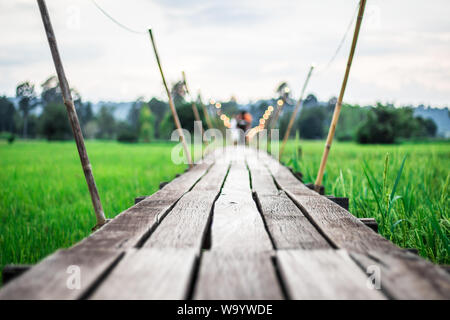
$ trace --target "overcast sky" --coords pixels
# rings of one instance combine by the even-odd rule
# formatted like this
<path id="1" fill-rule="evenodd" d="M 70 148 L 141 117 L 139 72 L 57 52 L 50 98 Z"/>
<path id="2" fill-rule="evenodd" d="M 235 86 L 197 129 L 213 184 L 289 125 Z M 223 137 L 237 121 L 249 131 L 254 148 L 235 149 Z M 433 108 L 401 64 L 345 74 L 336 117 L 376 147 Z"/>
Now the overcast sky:
<path id="1" fill-rule="evenodd" d="M 352 28 L 340 52 L 329 68 L 325 67 L 335 51 L 355 11 L 357 0 L 254 0 L 97 0 L 98 4 L 123 24 L 135 30 L 145 31 L 149 26 L 153 28 L 166 77 L 170 84 L 181 78 L 181 71 L 185 69 L 191 89 L 195 94 L 200 88 L 204 98 L 228 99 L 234 95 L 240 103 L 273 97 L 276 86 L 286 80 L 297 98 L 310 64 L 315 62 L 318 67 L 307 90 L 322 100 L 338 95 L 353 32 Z M 430 104 L 434 106 L 448 106 L 450 101 L 450 0 L 369 0 L 344 100 L 350 103 L 368 104 L 376 101 L 391 102 L 398 104 Z M 152 96 L 164 97 L 162 83 L 147 34 L 136 34 L 123 30 L 103 15 L 90 0 L 47 0 L 47 2 L 69 83 L 79 91 L 85 100 L 105 100 L 128 101 L 141 96 L 148 98 Z M 38 85 L 55 72 L 36 1 L 32 0 L 0 0 L 0 94 L 14 95 L 17 82 L 29 80 Z"/>

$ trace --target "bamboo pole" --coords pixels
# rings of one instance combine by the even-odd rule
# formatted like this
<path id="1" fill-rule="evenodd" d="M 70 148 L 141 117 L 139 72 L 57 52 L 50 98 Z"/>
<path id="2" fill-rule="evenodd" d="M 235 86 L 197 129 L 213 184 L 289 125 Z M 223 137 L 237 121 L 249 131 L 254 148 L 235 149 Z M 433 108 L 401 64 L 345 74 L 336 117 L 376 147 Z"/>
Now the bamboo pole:
<path id="1" fill-rule="evenodd" d="M 282 155 L 284 151 L 285 146 L 288 139 L 297 114 L 300 108 L 303 103 L 303 96 L 310 78 L 314 67 L 312 64 L 311 66 L 307 76 L 302 89 L 301 94 L 289 121 L 288 125 L 287 130 L 284 137 L 279 155 L 279 159 L 281 160 Z"/>
<path id="2" fill-rule="evenodd" d="M 351 48 L 349 55 L 346 69 L 343 81 L 338 99 L 336 103 L 332 119 L 325 146 L 318 173 L 315 183 L 315 189 L 316 191 L 320 190 L 320 186 L 321 186 L 328 156 L 330 151 L 334 136 L 341 109 L 344 94 L 346 87 L 347 82 L 356 46 L 364 12 L 366 0 L 360 0 L 359 10 L 353 38 Z"/>
<path id="3" fill-rule="evenodd" d="M 176 111 L 171 94 L 166 81 L 161 65 L 159 57 L 154 39 L 151 28 L 149 29 L 149 33 L 156 59 L 160 72 L 166 92 L 168 97 L 169 103 L 170 108 L 174 119 L 175 125 L 178 131 L 185 152 L 185 156 L 188 162 L 189 167 L 191 168 L 193 167 L 191 155 L 184 136 L 179 118 Z"/>
<path id="4" fill-rule="evenodd" d="M 196 121 L 200 122 L 200 131 L 202 139 L 202 141 L 206 144 L 204 145 L 208 145 L 208 142 L 204 136 L 204 134 L 203 123 L 201 119 L 195 102 L 191 94 L 187 84 L 185 72 L 183 70 L 182 72 L 183 82 L 187 93 L 192 103 L 192 108 L 194 116 Z"/>
<path id="5" fill-rule="evenodd" d="M 46 5 L 44 0 L 37 0 L 49 45 L 58 78 L 61 91 L 68 115 L 74 136 L 83 170 L 90 194 L 96 217 L 97 223 L 93 230 L 97 229 L 107 222 L 104 213 L 94 178 L 91 165 L 88 156 L 85 146 L 83 137 L 79 122 L 71 95 L 70 89 L 64 70 L 57 46 L 56 40 Z"/>
<path id="6" fill-rule="evenodd" d="M 270 124 L 270 130 L 274 129 L 276 125 L 283 108 L 286 102 L 282 101 L 283 103 L 280 105 L 278 105 L 278 100 L 276 104 L 277 108 L 275 115 Z"/>
<path id="7" fill-rule="evenodd" d="M 196 120 L 197 121 L 201 121 L 197 107 L 191 95 L 187 84 L 185 72 L 183 71 L 182 70 L 183 83 L 185 87 L 187 93 L 192 103 L 192 108 L 194 116 Z"/>

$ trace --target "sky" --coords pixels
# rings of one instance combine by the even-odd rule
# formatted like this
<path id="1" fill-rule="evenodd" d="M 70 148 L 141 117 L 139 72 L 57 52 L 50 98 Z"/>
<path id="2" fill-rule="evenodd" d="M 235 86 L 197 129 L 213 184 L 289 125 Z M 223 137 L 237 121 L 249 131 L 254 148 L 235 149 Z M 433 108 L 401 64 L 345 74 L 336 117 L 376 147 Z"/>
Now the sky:
<path id="1" fill-rule="evenodd" d="M 275 97 L 275 90 L 280 82 L 287 80 L 294 98 L 298 98 L 310 65 L 314 63 L 316 67 L 306 92 L 315 94 L 322 101 L 338 95 L 343 78 L 354 27 L 352 26 L 340 51 L 332 63 L 327 67 L 354 16 L 358 0 L 276 0 L 95 0 L 99 5 L 113 17 L 128 27 L 142 33 L 133 33 L 119 27 L 101 13 L 91 0 L 46 0 L 70 86 L 76 88 L 85 100 L 98 101 L 130 101 L 142 96 L 147 99 L 153 96 L 166 98 L 160 75 L 146 30 L 152 27 L 166 77 L 170 85 L 181 79 L 181 71 L 185 70 L 191 91 L 195 94 L 200 90 L 203 98 L 228 101 L 233 95 L 240 104 Z M 450 104 L 450 0 L 368 0 L 344 101 L 364 105 L 382 101 L 398 105 L 421 104 L 444 107 Z M 0 95 L 14 96 L 16 85 L 25 79 L 35 83 L 38 90 L 41 83 L 55 72 L 36 0 L 0 0 Z"/>

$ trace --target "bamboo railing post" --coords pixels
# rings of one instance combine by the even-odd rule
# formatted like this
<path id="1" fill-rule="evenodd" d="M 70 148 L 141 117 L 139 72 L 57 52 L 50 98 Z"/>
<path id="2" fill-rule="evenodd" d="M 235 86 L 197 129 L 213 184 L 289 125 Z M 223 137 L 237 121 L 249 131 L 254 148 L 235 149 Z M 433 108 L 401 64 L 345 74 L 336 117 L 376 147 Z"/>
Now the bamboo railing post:
<path id="1" fill-rule="evenodd" d="M 355 50 L 365 8 L 366 0 L 360 0 L 359 10 L 353 38 L 346 69 L 343 81 L 338 99 L 336 103 L 332 119 L 325 146 L 318 173 L 315 183 L 315 188 L 317 192 L 319 190 L 322 183 L 324 173 L 327 160 L 334 136 L 341 109 L 344 94 Z"/>
<path id="2" fill-rule="evenodd" d="M 187 84 L 185 72 L 183 71 L 182 70 L 183 83 L 185 87 L 187 93 L 190 99 L 191 100 L 193 113 L 196 120 L 197 121 L 201 121 L 197 107 L 191 95 Z"/>
<path id="3" fill-rule="evenodd" d="M 287 129 L 282 144 L 279 155 L 279 160 L 281 160 L 282 155 L 291 130 L 297 115 L 298 111 L 303 103 L 303 96 L 310 78 L 314 67 L 312 64 L 311 66 L 307 76 L 302 89 L 301 94 L 289 121 Z"/>
<path id="4" fill-rule="evenodd" d="M 275 115 L 272 119 L 271 123 L 270 124 L 270 130 L 274 129 L 277 124 L 279 117 L 285 104 L 285 103 L 283 100 L 281 105 L 278 105 L 278 100 L 276 104 L 277 108 Z"/>
<path id="5" fill-rule="evenodd" d="M 105 217 L 101 202 L 92 171 L 92 168 L 86 150 L 82 133 L 79 122 L 71 95 L 70 89 L 64 70 L 57 46 L 56 40 L 46 5 L 44 0 L 37 0 L 49 45 L 55 67 L 57 74 L 62 95 L 74 136 L 83 170 L 90 194 L 96 217 L 97 225 L 92 229 L 94 230 L 104 225 L 107 221 Z"/>
<path id="6" fill-rule="evenodd" d="M 161 65 L 159 57 L 154 39 L 151 28 L 149 29 L 149 33 L 151 41 L 155 55 L 158 66 L 162 79 L 168 98 L 171 111 L 174 119 L 175 125 L 178 131 L 184 150 L 186 158 L 188 162 L 189 167 L 191 168 L 193 167 L 191 155 L 184 136 L 179 118 L 176 111 L 171 94 L 166 81 Z"/>

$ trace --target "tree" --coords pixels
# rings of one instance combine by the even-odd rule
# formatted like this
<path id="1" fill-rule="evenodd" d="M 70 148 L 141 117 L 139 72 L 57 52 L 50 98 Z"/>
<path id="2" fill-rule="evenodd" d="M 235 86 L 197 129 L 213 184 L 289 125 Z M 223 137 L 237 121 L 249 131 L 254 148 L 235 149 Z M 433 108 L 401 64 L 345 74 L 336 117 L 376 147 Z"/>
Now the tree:
<path id="1" fill-rule="evenodd" d="M 60 89 L 57 77 L 55 76 L 51 76 L 45 81 L 41 85 L 42 90 L 41 97 L 41 103 L 45 106 L 46 104 L 53 103 L 60 103 L 64 100 L 63 99 Z"/>
<path id="2" fill-rule="evenodd" d="M 54 102 L 45 105 L 42 112 L 40 116 L 40 130 L 43 135 L 49 140 L 68 140 L 72 138 L 72 132 L 65 107 L 62 103 L 54 103 Z"/>
<path id="3" fill-rule="evenodd" d="M 129 129 L 135 133 L 137 135 L 139 131 L 139 121 L 140 113 L 143 102 L 143 98 L 141 97 L 134 102 L 133 103 L 129 111 L 127 116 L 127 120 L 129 124 Z"/>
<path id="4" fill-rule="evenodd" d="M 185 97 L 186 93 L 184 83 L 183 81 L 179 81 L 175 83 L 172 88 L 171 93 L 175 106 L 179 107 L 178 106 L 185 103 Z"/>
<path id="5" fill-rule="evenodd" d="M 413 117 L 413 108 L 409 107 L 396 108 L 392 105 L 383 105 L 377 102 L 377 106 L 369 110 L 367 119 L 362 124 L 358 130 L 357 135 L 357 141 L 360 143 L 393 143 L 399 138 L 410 139 L 408 138 L 427 137 L 431 137 L 435 135 L 436 131 L 436 124 L 430 119 L 425 120 L 419 117 Z"/>
<path id="6" fill-rule="evenodd" d="M 37 101 L 36 96 L 35 89 L 34 85 L 27 81 L 19 84 L 16 88 L 16 96 L 19 100 L 19 109 L 22 113 L 23 119 L 23 138 L 25 139 L 27 138 L 28 120 L 28 116 L 31 110 L 37 106 Z"/>
<path id="7" fill-rule="evenodd" d="M 113 113 L 113 108 L 103 105 L 100 109 L 97 118 L 98 125 L 98 129 L 97 138 L 104 139 L 110 139 L 114 138 L 115 131 L 116 127 L 115 119 Z"/>
<path id="8" fill-rule="evenodd" d="M 5 96 L 1 96 L 0 99 L 0 132 L 6 131 L 7 132 L 14 133 L 16 128 L 15 119 L 16 114 L 16 110 L 13 103 Z"/>
<path id="9" fill-rule="evenodd" d="M 194 124 L 195 118 L 192 109 L 191 103 L 186 103 L 177 107 L 177 112 L 182 128 L 187 130 L 193 133 L 194 129 Z M 169 111 L 166 115 L 161 123 L 160 131 L 161 137 L 166 139 L 170 138 L 170 135 L 173 130 L 175 130 L 173 116 Z M 202 122 L 203 128 L 205 128 L 204 117 L 202 113 L 200 113 L 200 118 Z"/>
<path id="10" fill-rule="evenodd" d="M 168 110 L 168 104 L 155 98 L 153 98 L 148 102 L 149 107 L 155 118 L 155 124 L 154 128 L 155 132 L 155 136 L 156 138 L 160 138 L 161 137 L 160 132 L 160 127 L 165 115 Z"/>
<path id="11" fill-rule="evenodd" d="M 154 122 L 155 120 L 152 114 L 148 105 L 149 104 L 143 104 L 141 107 L 140 111 L 139 120 L 139 135 L 140 139 L 144 142 L 150 142 L 153 140 L 154 136 Z"/>
<path id="12" fill-rule="evenodd" d="M 325 125 L 328 115 L 326 108 L 318 106 L 307 108 L 303 108 L 300 115 L 298 122 L 298 126 L 300 133 L 300 137 L 304 139 L 321 139 L 325 137 L 326 132 Z"/>
<path id="13" fill-rule="evenodd" d="M 290 89 L 287 83 L 288 82 L 283 82 L 279 84 L 276 90 L 277 95 L 278 93 L 279 98 L 284 100 L 285 101 L 289 100 L 290 98 Z"/>
<path id="14" fill-rule="evenodd" d="M 318 101 L 315 95 L 311 94 L 310 94 L 304 99 L 303 103 L 303 106 L 306 107 L 312 107 L 317 106 L 318 102 Z"/>

